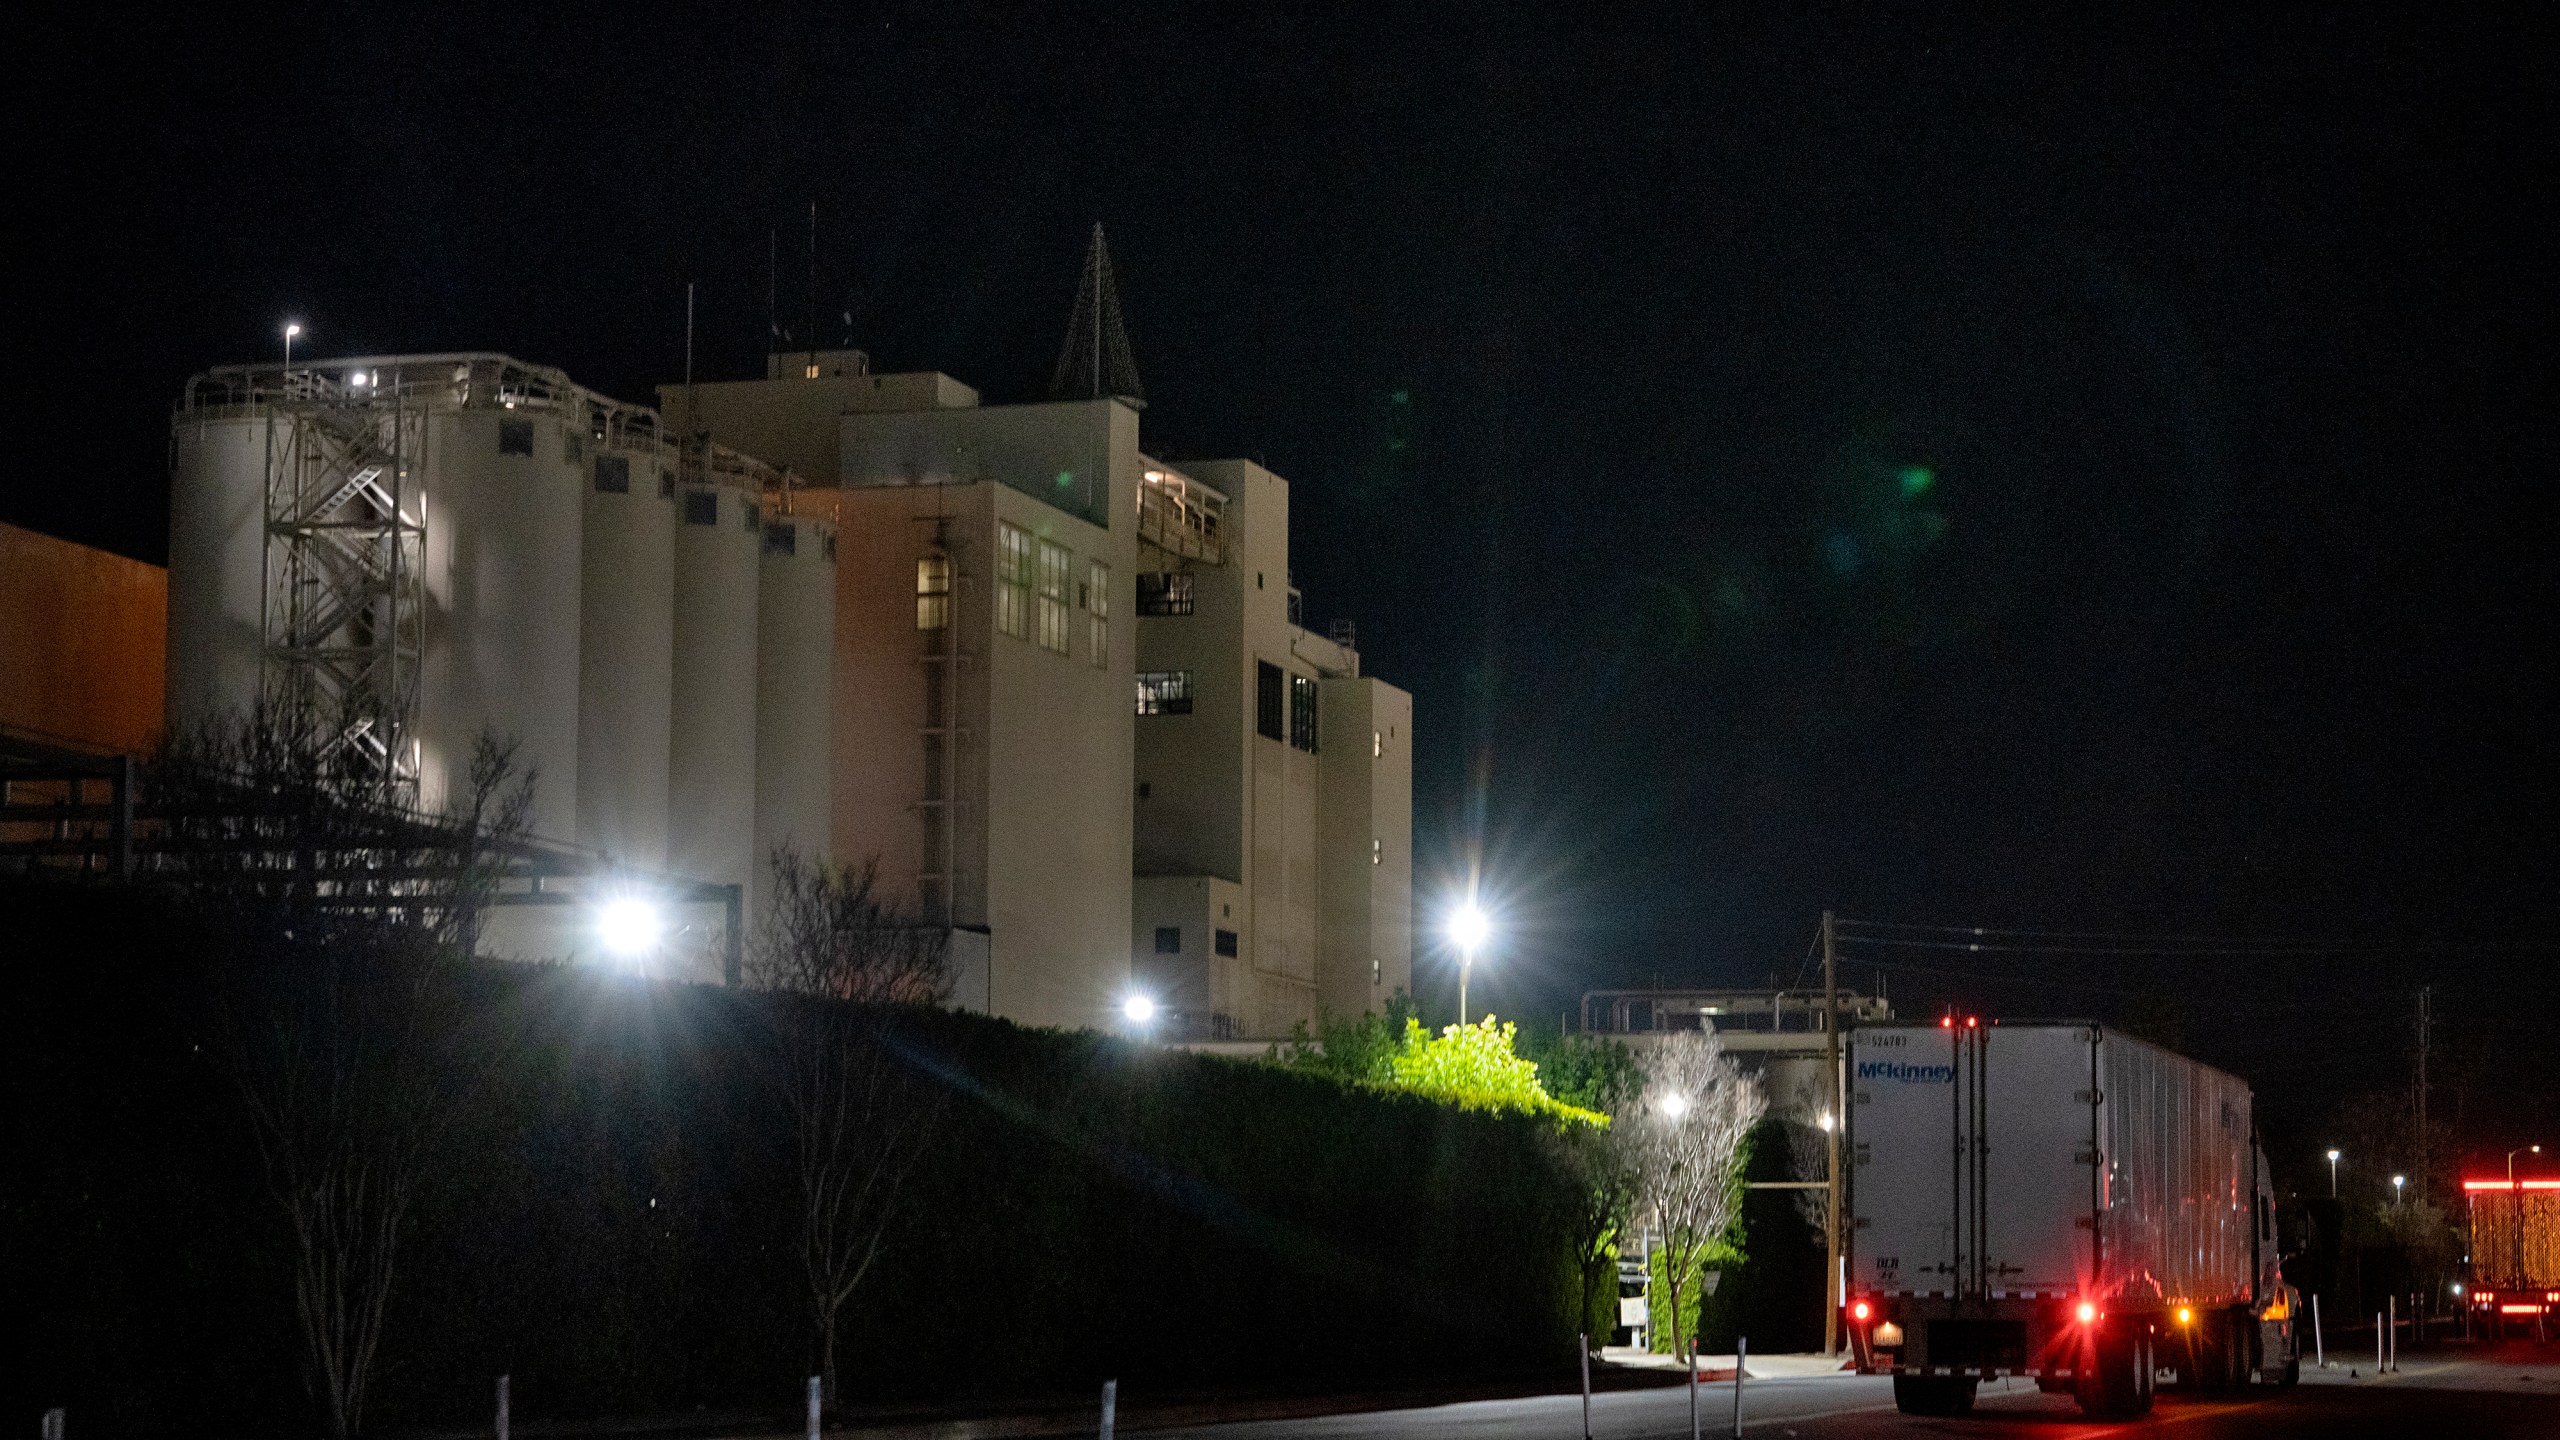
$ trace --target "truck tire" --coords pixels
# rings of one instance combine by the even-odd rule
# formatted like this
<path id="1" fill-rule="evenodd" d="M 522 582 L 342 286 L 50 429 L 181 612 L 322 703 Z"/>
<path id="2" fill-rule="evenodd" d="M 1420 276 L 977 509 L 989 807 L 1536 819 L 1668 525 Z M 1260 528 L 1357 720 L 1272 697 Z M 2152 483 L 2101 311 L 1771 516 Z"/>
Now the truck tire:
<path id="1" fill-rule="evenodd" d="M 1975 1377 L 1935 1377 L 1895 1375 L 1894 1392 L 1897 1409 L 1902 1413 L 1919 1416 L 1944 1417 L 1969 1414 L 1974 1406 L 1978 1384 Z"/>
<path id="2" fill-rule="evenodd" d="M 2121 1326 L 2111 1326 L 2095 1338 L 2092 1371 L 2076 1396 L 2084 1412 L 2093 1418 L 2131 1418 L 2148 1412 L 2153 1405 L 2155 1355 L 2147 1326 L 2131 1321 Z"/>

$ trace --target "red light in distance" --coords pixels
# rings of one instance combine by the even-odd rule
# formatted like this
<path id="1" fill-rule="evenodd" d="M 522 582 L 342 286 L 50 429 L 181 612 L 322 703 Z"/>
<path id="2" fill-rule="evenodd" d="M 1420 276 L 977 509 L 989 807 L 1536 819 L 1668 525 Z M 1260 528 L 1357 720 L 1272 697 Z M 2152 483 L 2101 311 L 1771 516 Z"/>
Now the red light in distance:
<path id="1" fill-rule="evenodd" d="M 1953 1025 L 1953 1020 L 1951 1016 L 1944 1016 L 1941 1020 L 1941 1027 L 1951 1029 Z"/>
<path id="2" fill-rule="evenodd" d="M 1967 1028 L 1974 1028 L 1978 1027 L 1978 1017 L 1968 1016 L 1966 1020 Z"/>
<path id="3" fill-rule="evenodd" d="M 1868 1302 L 1861 1300 L 1854 1303 L 1852 1307 L 1852 1314 L 1855 1319 L 1862 1322 L 1871 1317 L 1871 1308 Z"/>
<path id="4" fill-rule="evenodd" d="M 2093 1323 L 2097 1316 L 2097 1310 L 2093 1303 L 2083 1302 L 2077 1306 L 2076 1314 L 2079 1321 L 2084 1324 Z"/>

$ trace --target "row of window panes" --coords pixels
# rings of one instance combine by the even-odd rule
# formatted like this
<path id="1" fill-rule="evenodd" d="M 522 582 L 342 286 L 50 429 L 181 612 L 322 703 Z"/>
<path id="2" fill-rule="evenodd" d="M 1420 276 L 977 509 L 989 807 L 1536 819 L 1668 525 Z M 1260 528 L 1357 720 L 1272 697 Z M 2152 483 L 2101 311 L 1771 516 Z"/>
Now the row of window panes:
<path id="1" fill-rule="evenodd" d="M 1172 671 L 1140 672 L 1135 677 L 1136 714 L 1141 716 L 1191 713 L 1193 708 L 1192 671 Z"/>
<path id="2" fill-rule="evenodd" d="M 1187 572 L 1148 572 L 1137 575 L 1137 613 L 1142 616 L 1186 616 L 1194 613 L 1193 575 Z"/>
<path id="3" fill-rule="evenodd" d="M 1062 655 L 1069 653 L 1069 581 L 1074 557 L 1066 547 L 1033 537 L 1022 528 L 1000 522 L 997 535 L 996 620 L 1000 632 L 1021 639 L 1034 639 L 1045 648 Z M 1088 659 L 1096 668 L 1107 668 L 1110 572 L 1106 563 L 1091 560 L 1077 601 L 1088 613 Z M 917 628 L 936 629 L 950 624 L 951 575 L 948 557 L 936 555 L 919 559 L 917 577 Z"/>
<path id="4" fill-rule="evenodd" d="M 1155 953 L 1162 955 L 1177 955 L 1182 953 L 1182 931 L 1180 926 L 1158 926 L 1155 931 Z M 1232 930 L 1216 927 L 1213 931 L 1213 947 L 1219 956 L 1233 957 L 1238 954 L 1238 933 Z"/>
<path id="5" fill-rule="evenodd" d="M 1309 753 L 1317 753 L 1319 701 L 1317 681 L 1312 677 L 1289 675 L 1278 666 L 1266 661 L 1257 661 L 1256 725 L 1258 733 L 1267 738 L 1280 740 Z"/>

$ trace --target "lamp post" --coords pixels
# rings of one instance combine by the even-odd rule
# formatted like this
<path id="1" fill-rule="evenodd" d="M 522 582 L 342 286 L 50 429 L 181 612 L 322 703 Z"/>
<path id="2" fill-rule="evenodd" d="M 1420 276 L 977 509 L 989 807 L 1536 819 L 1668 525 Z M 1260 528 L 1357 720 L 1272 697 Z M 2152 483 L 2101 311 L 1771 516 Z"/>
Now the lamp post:
<path id="1" fill-rule="evenodd" d="M 284 357 L 284 365 L 289 370 L 291 358 L 291 348 L 294 340 L 302 331 L 302 327 L 297 323 L 288 323 L 283 327 Z"/>
<path id="2" fill-rule="evenodd" d="M 2514 1158 L 2517 1153 L 2528 1152 L 2539 1155 L 2542 1147 L 2537 1143 L 2526 1147 L 2520 1147 L 2506 1152 L 2507 1181 L 2512 1189 L 2515 1179 L 2514 1168 Z"/>
<path id="3" fill-rule="evenodd" d="M 2396 1174 L 2390 1178 L 2394 1188 L 2394 1201 L 2396 1207 L 2401 1202 L 2406 1179 L 2405 1175 Z"/>
<path id="4" fill-rule="evenodd" d="M 2329 1165 L 2331 1185 L 2331 1198 L 2337 1198 L 2337 1167 L 2341 1153 L 2338 1149 L 2332 1148 L 2325 1153 Z"/>
<path id="5" fill-rule="evenodd" d="M 1471 897 L 1456 908 L 1447 922 L 1447 935 L 1459 949 L 1461 961 L 1461 976 L 1458 1019 L 1461 1026 L 1470 1023 L 1468 993 L 1472 964 L 1477 951 L 1490 936 L 1490 920 Z"/>

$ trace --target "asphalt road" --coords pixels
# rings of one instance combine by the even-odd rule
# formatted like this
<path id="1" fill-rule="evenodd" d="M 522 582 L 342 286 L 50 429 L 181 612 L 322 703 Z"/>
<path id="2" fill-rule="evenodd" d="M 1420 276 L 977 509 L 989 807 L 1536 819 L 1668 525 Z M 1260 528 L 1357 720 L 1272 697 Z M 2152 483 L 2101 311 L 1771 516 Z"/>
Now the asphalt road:
<path id="1" fill-rule="evenodd" d="M 2067 1397 L 2042 1395 L 2027 1381 L 1985 1387 L 1973 1417 L 1923 1420 L 1898 1414 L 1885 1378 L 1760 1379 L 1743 1387 L 1743 1434 L 1776 1440 L 1866 1440 L 1870 1437 L 2031 1436 L 2036 1440 L 2160 1434 L 2186 1440 L 2234 1437 L 2414 1437 L 2418 1440 L 2466 1440 L 2470 1437 L 2560 1437 L 2560 1347 L 2513 1344 L 2492 1350 L 2410 1355 L 2397 1375 L 2349 1378 L 2347 1366 L 2306 1374 L 2302 1385 L 2288 1390 L 2255 1389 L 2222 1398 L 2163 1393 L 2152 1414 L 2132 1422 L 2088 1422 Z M 1581 1434 L 1580 1398 L 1568 1395 L 1452 1404 L 1421 1408 L 1147 1433 L 1154 1440 L 1573 1440 Z M 1688 1392 L 1675 1386 L 1598 1395 L 1591 1402 L 1594 1440 L 1683 1440 L 1690 1434 Z M 1710 1438 L 1732 1434 L 1733 1392 L 1729 1383 L 1699 1386 L 1700 1432 Z"/>

